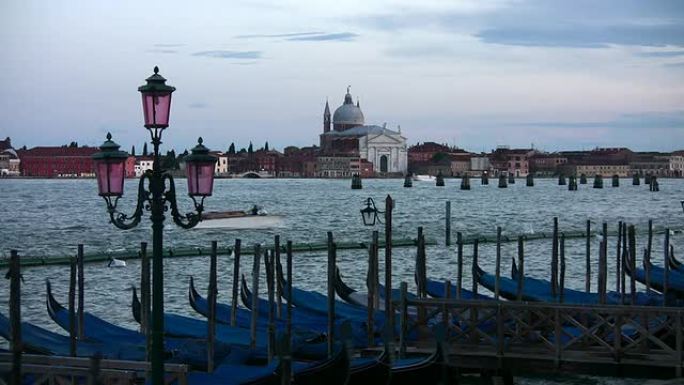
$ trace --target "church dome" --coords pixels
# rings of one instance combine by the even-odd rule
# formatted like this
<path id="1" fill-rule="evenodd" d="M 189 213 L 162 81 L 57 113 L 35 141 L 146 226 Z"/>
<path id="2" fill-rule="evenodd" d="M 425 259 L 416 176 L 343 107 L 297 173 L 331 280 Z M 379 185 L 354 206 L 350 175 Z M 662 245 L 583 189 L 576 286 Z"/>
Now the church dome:
<path id="1" fill-rule="evenodd" d="M 344 100 L 344 104 L 336 109 L 333 115 L 333 124 L 335 130 L 343 130 L 357 126 L 364 125 L 365 119 L 359 105 L 354 105 L 351 95 L 348 88 Z"/>

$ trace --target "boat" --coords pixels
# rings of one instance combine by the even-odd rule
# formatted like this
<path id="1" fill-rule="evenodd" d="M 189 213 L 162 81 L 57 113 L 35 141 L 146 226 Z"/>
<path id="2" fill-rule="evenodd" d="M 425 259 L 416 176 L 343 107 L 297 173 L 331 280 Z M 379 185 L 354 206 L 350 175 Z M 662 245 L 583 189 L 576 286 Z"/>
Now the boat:
<path id="1" fill-rule="evenodd" d="M 210 212 L 202 213 L 202 219 L 195 228 L 213 228 L 236 229 L 251 229 L 272 228 L 281 226 L 283 222 L 284 216 L 268 214 L 267 212 L 255 205 L 252 209 L 245 211 L 232 211 Z"/>
<path id="2" fill-rule="evenodd" d="M 427 384 L 438 384 L 442 378 L 444 358 L 441 347 L 437 347 L 433 353 L 427 357 L 420 357 L 399 359 L 393 362 L 391 366 L 391 376 L 390 385 L 404 385 Z"/>
<path id="3" fill-rule="evenodd" d="M 387 384 L 391 377 L 391 366 L 389 363 L 389 356 L 384 349 L 379 356 L 371 357 L 360 357 L 351 360 L 349 372 L 349 379 L 348 384 L 365 384 L 382 385 Z"/>
<path id="4" fill-rule="evenodd" d="M 671 269 L 683 274 L 684 274 L 684 265 L 682 262 L 675 258 L 675 257 L 672 253 L 668 253 L 668 262 L 670 266 Z"/>
<path id="5" fill-rule="evenodd" d="M 428 182 L 434 182 L 436 178 L 434 177 L 436 176 L 428 175 L 415 175 L 411 178 L 415 181 Z"/>
<path id="6" fill-rule="evenodd" d="M 37 354 L 67 356 L 71 356 L 70 347 L 71 342 L 70 337 L 55 333 L 27 322 L 21 322 L 21 338 L 23 350 L 28 353 Z M 76 357 L 91 357 L 98 354 L 103 358 L 111 359 L 126 360 L 144 361 L 146 353 L 145 347 L 111 341 L 107 343 L 103 343 L 90 341 L 76 341 Z M 9 341 L 11 340 L 10 321 L 5 315 L 0 313 L 0 335 Z"/>
<path id="7" fill-rule="evenodd" d="M 634 272 L 631 269 L 631 262 L 628 256 L 625 266 L 626 273 L 642 284 L 646 284 L 646 267 L 649 271 L 649 283 L 652 288 L 662 293 L 664 292 L 665 284 L 665 269 L 662 267 L 653 265 L 650 261 L 646 260 L 643 261 L 643 268 L 636 268 Z M 668 296 L 674 296 L 681 300 L 684 299 L 684 273 L 673 269 L 669 271 L 668 280 Z M 674 298 L 668 298 L 668 302 Z"/>
<path id="8" fill-rule="evenodd" d="M 430 279 L 426 277 L 426 283 L 425 288 L 427 293 L 430 297 L 437 298 L 445 298 L 445 293 L 446 287 L 445 283 Z M 476 294 L 468 289 L 461 288 L 461 299 L 468 300 L 491 300 L 494 299 L 486 295 L 480 293 Z M 456 286 L 452 285 L 450 288 L 450 298 L 454 299 L 457 298 L 458 291 Z"/>

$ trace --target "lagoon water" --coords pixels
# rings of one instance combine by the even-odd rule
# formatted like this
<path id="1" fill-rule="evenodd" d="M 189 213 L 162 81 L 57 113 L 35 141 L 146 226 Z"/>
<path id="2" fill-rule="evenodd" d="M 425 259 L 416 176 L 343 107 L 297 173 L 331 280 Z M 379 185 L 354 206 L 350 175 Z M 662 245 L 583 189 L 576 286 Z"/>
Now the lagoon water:
<path id="1" fill-rule="evenodd" d="M 639 232 L 646 231 L 649 218 L 653 220 L 656 228 L 667 227 L 681 229 L 684 225 L 684 214 L 680 202 L 684 197 L 684 180 L 659 179 L 660 192 L 649 192 L 647 185 L 632 186 L 631 179 L 621 179 L 621 187 L 614 189 L 606 179 L 604 189 L 593 189 L 590 181 L 572 193 L 554 179 L 536 179 L 534 187 L 526 187 L 523 179 L 505 189 L 497 188 L 495 179 L 483 187 L 477 179 L 471 180 L 472 191 L 460 191 L 458 179 L 446 179 L 446 187 L 436 187 L 430 182 L 414 182 L 414 188 L 403 188 L 403 179 L 365 179 L 362 190 L 350 190 L 350 180 L 286 179 L 220 179 L 215 182 L 214 195 L 205 201 L 207 211 L 246 209 L 257 203 L 271 213 L 286 216 L 281 228 L 231 231 L 219 229 L 179 229 L 167 218 L 164 237 L 165 247 L 208 246 L 213 239 L 221 245 L 231 245 L 240 237 L 245 248 L 258 242 L 271 244 L 276 234 L 295 243 L 325 241 L 327 231 L 332 231 L 338 242 L 370 240 L 372 228 L 363 226 L 359 212 L 367 197 L 372 197 L 381 210 L 384 206 L 384 198 L 389 193 L 395 200 L 393 223 L 394 238 L 415 238 L 417 227 L 423 225 L 427 238 L 440 244 L 428 248 L 428 275 L 435 279 L 456 281 L 455 246 L 444 247 L 445 201 L 452 201 L 452 240 L 458 230 L 465 235 L 493 235 L 501 225 L 505 236 L 551 231 L 553 217 L 558 216 L 561 231 L 584 230 L 588 218 L 596 231 L 604 221 L 615 232 L 619 220 L 634 224 Z M 21 255 L 39 256 L 74 255 L 77 243 L 83 243 L 87 252 L 114 250 L 135 250 L 141 241 L 151 242 L 150 222 L 146 217 L 137 229 L 122 231 L 110 224 L 103 199 L 98 196 L 95 180 L 34 180 L 0 179 L 0 255 L 7 258 L 10 249 L 17 249 Z M 107 268 L 105 263 L 87 264 L 85 270 L 85 298 L 87 310 L 121 326 L 136 327 L 130 312 L 131 286 L 139 283 L 139 261 L 129 261 L 126 268 Z M 45 279 L 51 279 L 58 300 L 66 303 L 69 266 L 25 268 L 22 299 L 22 314 L 25 320 L 61 332 L 48 318 L 45 308 Z M 208 256 L 165 260 L 165 310 L 195 316 L 187 301 L 188 279 L 193 275 L 202 289 L 206 287 L 208 275 Z M 303 288 L 325 292 L 326 252 L 295 254 L 294 285 Z M 549 277 L 551 246 L 550 239 L 526 242 L 526 274 L 541 278 Z M 364 290 L 367 252 L 357 250 L 339 252 L 338 263 L 346 281 L 352 286 Z M 566 245 L 566 287 L 584 288 L 584 240 L 567 240 Z M 412 289 L 415 248 L 401 248 L 393 252 L 394 282 L 407 281 Z M 232 257 L 219 257 L 219 301 L 229 301 L 232 272 Z M 124 212 L 132 212 L 138 182 L 129 179 L 121 205 Z M 485 270 L 493 271 L 494 245 L 480 245 L 480 263 Z M 502 272 L 509 272 L 510 258 L 516 254 L 516 244 L 504 244 Z M 186 193 L 185 179 L 177 180 L 178 197 L 184 210 L 192 207 Z M 582 377 L 557 379 L 558 383 L 613 383 L 608 380 Z M 464 285 L 470 285 L 470 246 L 465 246 Z M 662 236 L 654 239 L 654 263 L 662 263 Z M 609 279 L 613 279 L 615 239 L 609 239 Z M 0 303 L 7 304 L 9 288 L 8 281 L 0 280 Z M 684 241 L 684 236 L 680 232 L 671 238 L 677 256 Z M 597 271 L 598 240 L 593 238 L 592 250 L 593 272 Z M 244 257 L 241 269 L 248 274 L 251 268 L 251 257 Z M 525 379 L 524 383 L 556 383 L 554 379 Z M 643 247 L 646 238 L 640 234 L 637 239 L 638 247 Z M 7 314 L 6 305 L 0 305 L 0 311 Z M 382 235 L 382 225 L 375 225 Z"/>

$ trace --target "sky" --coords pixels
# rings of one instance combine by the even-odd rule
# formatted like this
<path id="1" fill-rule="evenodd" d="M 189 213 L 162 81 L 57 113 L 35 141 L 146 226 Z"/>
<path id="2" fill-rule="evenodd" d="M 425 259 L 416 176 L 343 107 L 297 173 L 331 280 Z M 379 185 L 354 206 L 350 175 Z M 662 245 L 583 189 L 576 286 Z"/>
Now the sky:
<path id="1" fill-rule="evenodd" d="M 366 123 L 401 129 L 409 143 L 436 141 L 478 152 L 501 146 L 532 147 L 548 151 L 625 145 L 635 150 L 671 151 L 684 148 L 684 0 L 581 0 L 565 1 L 545 0 L 379 1 L 259 0 L 253 1 L 3 0 L 0 4 L 0 138 L 11 137 L 14 146 L 60 145 L 75 141 L 82 145 L 100 145 L 108 131 L 124 149 L 139 148 L 150 137 L 143 127 L 140 96 L 137 90 L 156 65 L 177 91 L 173 95 L 170 127 L 163 138 L 165 148 L 190 149 L 201 135 L 209 148 L 225 151 L 233 141 L 238 149 L 252 142 L 259 148 L 268 140 L 270 147 L 317 145 L 326 99 L 333 110 L 342 104 L 347 85 L 364 112 Z"/>

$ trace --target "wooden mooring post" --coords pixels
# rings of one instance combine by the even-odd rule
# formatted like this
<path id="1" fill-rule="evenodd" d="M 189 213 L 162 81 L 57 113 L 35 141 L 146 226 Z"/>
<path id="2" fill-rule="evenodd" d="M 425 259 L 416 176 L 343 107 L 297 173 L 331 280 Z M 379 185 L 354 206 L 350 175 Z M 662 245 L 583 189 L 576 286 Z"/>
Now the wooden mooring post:
<path id="1" fill-rule="evenodd" d="M 351 184 L 351 189 L 362 189 L 362 182 L 361 178 L 359 174 L 354 174 L 352 175 Z"/>
<path id="2" fill-rule="evenodd" d="M 529 187 L 533 187 L 534 185 L 534 177 L 532 173 L 529 173 L 526 177 L 526 186 Z"/>
<path id="3" fill-rule="evenodd" d="M 664 259 L 664 281 L 663 294 L 665 301 L 664 300 L 665 305 L 669 304 L 669 290 L 670 270 L 669 257 L 668 259 L 669 254 L 670 244 L 670 233 L 669 228 L 666 228 L 664 239 L 663 255 Z"/>
<path id="4" fill-rule="evenodd" d="M 524 283 L 524 275 L 525 271 L 524 264 L 524 237 L 519 235 L 518 240 L 518 263 L 517 296 L 517 301 L 522 301 L 523 297 Z"/>
<path id="5" fill-rule="evenodd" d="M 551 291 L 554 298 L 558 296 L 558 231 L 558 218 L 554 216 L 553 221 L 553 230 L 552 243 L 551 266 Z"/>
<path id="6" fill-rule="evenodd" d="M 406 282 L 401 282 L 400 285 L 400 326 L 399 357 L 403 359 L 406 355 L 407 346 L 406 345 L 406 336 L 408 329 L 408 309 L 407 300 L 408 286 Z"/>
<path id="7" fill-rule="evenodd" d="M 619 187 L 620 183 L 619 175 L 616 174 L 612 176 L 612 187 Z"/>
<path id="8" fill-rule="evenodd" d="M 601 304 L 605 304 L 606 299 L 607 279 L 607 249 L 608 225 L 604 222 L 602 225 L 602 239 L 601 244 L 599 250 L 599 273 L 598 277 L 599 281 L 599 298 Z"/>
<path id="9" fill-rule="evenodd" d="M 565 277 L 566 266 L 565 251 L 565 236 L 562 232 L 560 235 L 559 247 L 560 251 L 560 265 L 559 288 L 559 292 L 560 302 L 563 303 L 564 301 Z"/>
<path id="10" fill-rule="evenodd" d="M 436 176 L 435 180 L 436 184 L 437 187 L 441 187 L 445 186 L 444 177 L 441 171 L 441 169 Z"/>
<path id="11" fill-rule="evenodd" d="M 650 191 L 653 192 L 658 192 L 659 190 L 659 184 L 655 175 L 652 175 L 650 179 L 649 186 Z"/>
<path id="12" fill-rule="evenodd" d="M 327 268 L 327 288 L 328 310 L 327 335 L 327 349 L 328 357 L 332 357 L 334 346 L 335 332 L 334 328 L 335 322 L 335 284 L 334 286 L 336 263 L 336 255 L 335 246 L 333 240 L 333 234 L 329 231 L 327 234 L 328 249 Z"/>
<path id="13" fill-rule="evenodd" d="M 568 188 L 569 191 L 577 191 L 577 180 L 575 175 L 570 175 L 569 179 Z"/>
<path id="14" fill-rule="evenodd" d="M 282 287 L 278 283 L 275 287 L 276 293 L 275 298 L 276 296 L 276 315 L 278 320 L 282 320 Z M 274 240 L 274 244 L 275 258 L 274 265 L 281 266 L 281 260 L 280 256 L 281 254 L 280 235 L 275 235 Z M 272 273 L 274 276 L 275 281 L 275 269 Z"/>
<path id="15" fill-rule="evenodd" d="M 273 250 L 270 250 L 270 256 L 268 250 L 264 255 L 264 263 L 265 267 L 267 288 L 268 308 L 268 324 L 267 329 L 268 345 L 267 343 L 268 351 L 268 356 L 269 364 L 275 358 L 276 350 L 276 338 L 275 315 L 275 306 L 276 302 L 274 297 L 275 295 L 275 254 Z"/>
<path id="16" fill-rule="evenodd" d="M 646 173 L 644 177 L 644 183 L 645 185 L 649 185 L 651 184 L 652 174 L 650 173 Z"/>
<path id="17" fill-rule="evenodd" d="M 76 278 L 77 262 L 75 257 L 71 260 L 70 268 L 68 301 L 69 323 L 70 351 L 70 356 L 75 357 L 77 353 L 77 333 L 75 297 L 76 297 Z"/>
<path id="18" fill-rule="evenodd" d="M 603 187 L 603 179 L 602 175 L 598 174 L 596 176 L 595 174 L 593 188 L 598 189 L 602 189 Z"/>
<path id="19" fill-rule="evenodd" d="M 240 266 L 241 244 L 241 239 L 236 239 L 234 244 L 233 255 L 233 274 L 232 287 L 231 310 L 231 315 L 230 324 L 233 328 L 237 326 L 237 318 L 238 300 L 239 294 L 238 292 L 239 288 Z"/>
<path id="20" fill-rule="evenodd" d="M 622 226 L 622 235 L 621 233 L 622 241 L 621 271 L 620 279 L 621 299 L 622 302 L 625 303 L 627 290 L 626 283 L 627 267 L 627 259 L 629 258 L 627 224 L 625 221 Z"/>
<path id="21" fill-rule="evenodd" d="M 394 339 L 394 312 L 392 306 L 392 223 L 392 212 L 394 204 L 390 195 L 387 195 L 385 202 L 385 281 L 385 325 L 387 325 L 389 344 Z"/>
<path id="22" fill-rule="evenodd" d="M 374 231 L 372 239 L 368 249 L 368 270 L 366 283 L 367 287 L 367 334 L 368 346 L 372 348 L 375 344 L 374 333 L 374 326 L 375 306 L 377 286 L 377 277 L 378 273 L 376 269 L 377 264 L 376 261 L 378 257 L 377 254 L 377 248 L 376 244 L 377 240 L 377 231 Z"/>
<path id="23" fill-rule="evenodd" d="M 463 260 L 463 241 L 461 232 L 457 232 L 457 285 L 456 298 L 460 300 L 462 292 Z"/>
<path id="24" fill-rule="evenodd" d="M 507 188 L 507 183 L 506 176 L 502 174 L 500 175 L 499 176 L 498 187 L 501 188 Z"/>
<path id="25" fill-rule="evenodd" d="M 495 299 L 498 300 L 500 299 L 500 285 L 501 263 L 501 236 L 502 230 L 501 226 L 497 226 L 497 231 L 496 254 L 495 278 L 495 289 L 494 291 Z"/>
<path id="26" fill-rule="evenodd" d="M 293 262 L 292 241 L 288 240 L 286 248 L 287 260 L 287 270 L 286 274 L 287 278 L 287 284 L 286 288 L 287 294 L 287 298 L 292 298 L 292 291 L 293 269 Z M 291 347 L 292 329 L 292 301 L 288 299 L 287 304 L 287 335 L 289 340 L 288 342 Z"/>
<path id="27" fill-rule="evenodd" d="M 651 290 L 650 279 L 650 268 L 652 252 L 653 228 L 653 222 L 650 218 L 648 222 L 648 227 L 647 246 L 645 254 L 646 254 L 644 260 L 648 263 L 645 263 L 645 277 L 646 293 L 650 294 Z"/>
<path id="28" fill-rule="evenodd" d="M 586 174 L 582 173 L 580 176 L 580 184 L 587 184 L 587 178 Z"/>
<path id="29" fill-rule="evenodd" d="M 465 172 L 461 180 L 460 190 L 470 190 L 470 178 L 467 172 Z"/>
<path id="30" fill-rule="evenodd" d="M 489 185 L 489 179 L 488 174 L 485 170 L 481 175 L 481 185 Z"/>
<path id="31" fill-rule="evenodd" d="M 404 182 L 403 187 L 407 188 L 411 188 L 412 186 L 412 178 L 410 174 L 407 174 L 404 178 Z"/>
<path id="32" fill-rule="evenodd" d="M 640 185 L 640 178 L 638 174 L 636 172 L 633 176 L 632 181 L 632 185 Z"/>
<path id="33" fill-rule="evenodd" d="M 515 176 L 513 173 L 509 173 L 508 178 L 508 184 L 514 184 L 516 183 Z"/>
<path id="34" fill-rule="evenodd" d="M 445 245 L 450 247 L 451 243 L 451 201 L 447 200 L 446 202 L 445 211 Z"/>
<path id="35" fill-rule="evenodd" d="M 591 221 L 587 219 L 586 224 L 586 229 L 585 252 L 585 292 L 590 293 L 591 291 Z"/>
<path id="36" fill-rule="evenodd" d="M 10 349 L 12 353 L 12 362 L 10 380 L 10 385 L 18 385 L 22 384 L 21 378 L 22 354 L 23 346 L 22 342 L 21 321 L 21 277 L 19 256 L 17 250 L 11 250 L 10 253 L 10 301 L 9 305 L 10 309 Z"/>
<path id="37" fill-rule="evenodd" d="M 629 256 L 630 270 L 634 273 L 636 270 L 636 256 L 637 258 L 635 228 L 634 224 L 628 227 L 628 236 Z M 636 286 L 636 282 L 634 276 L 634 274 L 630 274 L 630 284 L 631 304 L 636 306 L 636 299 L 637 295 Z"/>
<path id="38" fill-rule="evenodd" d="M 560 173 L 558 177 L 558 185 L 566 185 L 566 179 L 564 174 L 562 173 Z"/>
<path id="39" fill-rule="evenodd" d="M 621 273 L 622 263 L 621 259 L 622 253 L 621 254 L 622 248 L 623 226 L 623 222 L 619 220 L 618 225 L 616 249 L 616 270 L 615 289 L 616 293 L 620 293 L 621 283 Z"/>
<path id="40" fill-rule="evenodd" d="M 210 266 L 209 272 L 208 301 L 208 306 L 207 339 L 207 370 L 210 374 L 214 369 L 215 333 L 216 335 L 216 307 L 218 291 L 217 284 L 217 241 L 211 241 Z"/>
<path id="41" fill-rule="evenodd" d="M 257 243 L 254 247 L 254 256 L 252 272 L 252 303 L 250 329 L 250 347 L 254 350 L 256 347 L 257 322 L 259 311 L 258 301 L 259 285 L 259 274 L 261 251 L 261 246 Z"/>
<path id="42" fill-rule="evenodd" d="M 84 339 L 84 248 L 83 244 L 78 244 L 77 251 L 77 264 L 78 286 L 78 311 L 77 315 L 78 319 L 77 323 L 78 327 L 78 339 Z"/>

